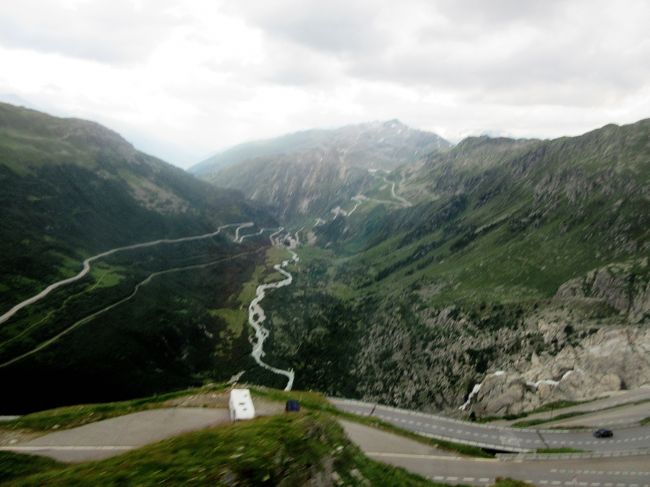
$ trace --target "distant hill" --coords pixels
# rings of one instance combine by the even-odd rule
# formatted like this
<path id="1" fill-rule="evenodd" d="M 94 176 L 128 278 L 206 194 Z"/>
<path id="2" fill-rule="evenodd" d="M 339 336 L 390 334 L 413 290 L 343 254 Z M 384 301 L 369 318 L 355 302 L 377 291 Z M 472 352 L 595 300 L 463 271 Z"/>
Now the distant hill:
<path id="1" fill-rule="evenodd" d="M 205 233 L 214 229 L 221 223 L 245 220 L 268 219 L 268 215 L 245 200 L 242 194 L 232 190 L 218 189 L 165 162 L 140 152 L 116 133 L 93 122 L 53 117 L 36 111 L 0 103 L 0 200 L 3 216 L 0 220 L 0 266 L 3 270 L 1 305 L 5 307 L 11 302 L 29 294 L 42 285 L 66 274 L 70 261 L 117 246 L 160 238 Z"/>
<path id="2" fill-rule="evenodd" d="M 317 150 L 326 153 L 335 152 L 343 165 L 379 169 L 393 169 L 401 164 L 413 161 L 429 153 L 448 149 L 452 145 L 436 134 L 413 129 L 396 120 L 384 121 L 345 126 L 337 129 L 315 129 L 298 132 L 271 139 L 254 141 L 238 145 L 215 155 L 190 168 L 191 172 L 212 181 L 217 172 L 229 166 L 233 166 L 243 162 L 261 158 L 277 158 L 276 156 L 307 153 Z"/>
<path id="3" fill-rule="evenodd" d="M 90 272 L 81 280 L 51 292 L 46 298 L 25 308 L 0 325 L 0 365 L 0 380 L 9 392 L 2 410 L 25 411 L 47 406 L 136 396 L 201 383 L 204 378 L 223 380 L 246 367 L 250 348 L 242 311 L 234 320 L 225 308 L 242 306 L 237 299 L 243 284 L 263 260 L 268 238 L 250 239 L 240 245 L 224 234 L 213 238 L 180 244 L 162 245 L 119 253 L 95 262 Z M 52 283 L 79 273 L 82 259 L 116 247 L 166 238 L 177 238 L 214 232 L 220 224 L 247 221 L 269 227 L 276 225 L 272 217 L 237 191 L 216 188 L 158 159 L 140 152 L 116 133 L 93 122 L 52 117 L 35 111 L 0 103 L 0 235 L 0 314 Z M 15 362 L 11 361 L 35 350 L 39 351 Z"/>
<path id="4" fill-rule="evenodd" d="M 445 152 L 452 144 L 435 134 L 410 128 L 395 119 L 387 122 L 377 122 L 355 125 L 329 130 L 311 130 L 287 135 L 273 139 L 242 144 L 214 156 L 191 168 L 191 172 L 218 186 L 239 189 L 248 197 L 269 207 L 277 217 L 286 222 L 310 216 L 325 217 L 332 207 L 343 204 L 356 194 L 372 185 L 375 180 L 368 170 L 391 170 L 403 164 L 411 163 L 431 153 Z"/>

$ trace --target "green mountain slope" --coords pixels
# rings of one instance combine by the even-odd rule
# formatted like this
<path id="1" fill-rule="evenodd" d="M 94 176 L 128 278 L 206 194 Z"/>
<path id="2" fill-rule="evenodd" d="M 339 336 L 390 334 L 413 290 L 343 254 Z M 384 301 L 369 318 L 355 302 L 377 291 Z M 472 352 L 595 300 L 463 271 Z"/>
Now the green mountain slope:
<path id="1" fill-rule="evenodd" d="M 127 397 L 195 384 L 211 378 L 223 379 L 247 366 L 250 347 L 243 317 L 233 325 L 218 310 L 242 306 L 237 297 L 259 264 L 263 262 L 268 239 L 264 237 L 233 243 L 233 227 L 212 238 L 143 248 L 116 253 L 93 263 L 90 272 L 82 279 L 50 292 L 45 298 L 21 310 L 0 326 L 0 380 L 12 393 L 3 404 L 5 410 L 25 410 L 52 405 Z M 260 227 L 276 225 L 268 213 L 248 201 L 237 191 L 218 189 L 166 163 L 137 151 L 116 133 L 89 121 L 58 118 L 0 103 L 0 203 L 2 207 L 0 255 L 0 309 L 2 313 L 56 281 L 78 274 L 83 259 L 116 247 L 165 238 L 174 238 L 211 233 L 224 223 L 252 221 Z"/>
<path id="2" fill-rule="evenodd" d="M 302 266 L 294 287 L 279 291 L 268 309 L 273 323 L 271 349 L 278 360 L 296 368 L 296 387 L 314 386 L 333 394 L 363 396 L 385 402 L 435 409 L 454 408 L 462 404 L 471 388 L 490 370 L 528 367 L 533 354 L 551 356 L 573 346 L 580 357 L 582 340 L 612 326 L 644 326 L 650 319 L 650 266 L 650 120 L 646 120 L 622 127 L 610 125 L 581 136 L 548 141 L 470 138 L 446 153 L 432 155 L 418 163 L 401 167 L 386 177 L 413 206 L 400 208 L 367 200 L 352 216 L 335 218 L 310 230 L 317 246 L 303 249 Z M 633 372 L 619 378 L 622 384 L 641 381 Z M 564 371 L 548 371 L 542 379 L 560 380 Z M 575 386 L 567 387 L 563 394 L 589 394 Z M 533 407 L 540 398 L 526 399 Z"/>
<path id="3" fill-rule="evenodd" d="M 264 212 L 244 200 L 242 195 L 234 191 L 218 190 L 164 162 L 139 152 L 117 134 L 92 122 L 52 117 L 41 113 L 0 103 L 0 203 L 3 209 L 0 230 L 3 237 L 0 247 L 0 266 L 3 270 L 1 306 L 5 307 L 12 302 L 29 295 L 43 285 L 68 274 L 81 258 L 113 247 L 166 237 L 177 237 L 211 232 L 220 224 L 241 221 L 267 219 L 259 224 L 271 221 Z"/>

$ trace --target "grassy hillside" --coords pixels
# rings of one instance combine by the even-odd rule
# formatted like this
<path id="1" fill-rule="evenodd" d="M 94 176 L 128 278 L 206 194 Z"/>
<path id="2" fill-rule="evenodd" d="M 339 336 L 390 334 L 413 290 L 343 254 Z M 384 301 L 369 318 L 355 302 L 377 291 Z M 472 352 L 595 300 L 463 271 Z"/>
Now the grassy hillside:
<path id="1" fill-rule="evenodd" d="M 236 192 L 216 189 L 164 162 L 139 152 L 117 134 L 95 123 L 73 119 L 61 119 L 31 110 L 0 104 L 0 203 L 3 209 L 3 217 L 0 221 L 0 233 L 4 236 L 0 245 L 0 267 L 4 270 L 0 286 L 0 309 L 23 299 L 47 283 L 72 274 L 81 258 L 113 247 L 160 238 L 183 236 L 211 232 L 221 223 L 254 220 L 261 224 L 272 223 L 267 215 L 247 202 Z"/>
<path id="2" fill-rule="evenodd" d="M 333 394 L 364 397 L 391 403 L 434 409 L 456 408 L 487 370 L 501 369 L 535 354 L 556 354 L 563 346 L 574 345 L 604 326 L 642 326 L 650 320 L 648 297 L 650 242 L 650 120 L 626 126 L 607 126 L 582 136 L 548 141 L 470 138 L 445 154 L 433 155 L 415 165 L 401 167 L 386 178 L 397 182 L 400 194 L 414 204 L 409 208 L 366 202 L 351 217 L 341 217 L 312 229 L 317 246 L 303 249 L 294 287 L 279 290 L 270 304 L 272 358 L 296 369 L 296 387 L 316 387 Z"/>
<path id="3" fill-rule="evenodd" d="M 242 245 L 232 242 L 233 228 L 214 238 L 121 252 L 93 263 L 92 271 L 80 280 L 50 293 L 46 298 L 22 310 L 0 326 L 0 380 L 10 391 L 2 405 L 3 412 L 31 410 L 55 405 L 125 398 L 197 384 L 213 379 L 223 380 L 249 366 L 248 330 L 214 311 L 224 309 L 240 310 L 242 304 L 237 298 L 245 282 L 251 279 L 257 266 L 265 261 L 266 237 L 247 239 Z M 221 224 L 251 220 L 261 227 L 276 225 L 268 213 L 249 202 L 238 192 L 218 189 L 170 165 L 136 150 L 116 133 L 89 121 L 58 118 L 30 110 L 0 103 L 0 203 L 3 208 L 0 250 L 0 309 L 2 313 L 56 281 L 79 273 L 82 259 L 115 247 L 164 238 L 182 237 L 213 232 Z"/>

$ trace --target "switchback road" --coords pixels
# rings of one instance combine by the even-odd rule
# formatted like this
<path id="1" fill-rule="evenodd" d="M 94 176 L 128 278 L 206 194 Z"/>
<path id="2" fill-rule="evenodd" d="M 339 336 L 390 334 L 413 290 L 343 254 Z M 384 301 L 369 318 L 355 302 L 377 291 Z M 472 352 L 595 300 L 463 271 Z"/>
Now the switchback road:
<path id="1" fill-rule="evenodd" d="M 520 480 L 542 487 L 548 486 L 601 487 L 650 487 L 650 457 L 642 455 L 629 457 L 570 460 L 506 461 L 458 456 L 397 435 L 348 421 L 340 421 L 349 438 L 360 447 L 367 456 L 375 460 L 404 468 L 436 482 L 471 485 L 492 485 L 498 477 L 509 477 Z"/>
<path id="2" fill-rule="evenodd" d="M 538 449 L 559 448 L 570 448 L 578 450 L 601 452 L 614 451 L 625 451 L 646 448 L 650 448 L 650 426 L 641 426 L 614 430 L 614 438 L 594 438 L 591 431 L 535 430 L 494 425 L 473 423 L 440 416 L 357 401 L 333 398 L 329 400 L 341 410 L 365 416 L 371 415 L 396 426 L 425 436 L 507 452 L 530 452 Z"/>

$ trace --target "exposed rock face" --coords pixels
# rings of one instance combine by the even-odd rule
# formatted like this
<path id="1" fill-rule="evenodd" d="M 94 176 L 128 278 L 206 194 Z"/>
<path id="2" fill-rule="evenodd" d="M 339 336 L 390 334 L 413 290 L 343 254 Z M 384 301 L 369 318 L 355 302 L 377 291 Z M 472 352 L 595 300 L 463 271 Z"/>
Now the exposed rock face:
<path id="1" fill-rule="evenodd" d="M 556 355 L 533 356 L 530 361 L 519 364 L 516 368 L 505 373 L 493 373 L 486 376 L 472 402 L 471 409 L 477 416 L 487 416 L 515 414 L 531 410 L 545 403 L 561 400 L 586 400 L 609 392 L 627 388 L 636 388 L 650 383 L 650 330 L 628 327 L 602 328 L 576 346 L 567 345 Z"/>
<path id="2" fill-rule="evenodd" d="M 637 323 L 650 319 L 650 283 L 648 279 L 648 261 L 647 257 L 634 262 L 612 264 L 592 271 L 585 276 L 573 279 L 560 286 L 556 294 L 557 298 L 591 298 L 601 300 L 616 309 L 632 323 Z"/>
<path id="3" fill-rule="evenodd" d="M 339 154 L 334 151 L 325 152 L 319 149 L 310 152 L 283 156 L 271 159 L 260 158 L 243 164 L 228 168 L 219 173 L 217 184 L 241 190 L 250 198 L 266 205 L 281 219 L 289 220 L 294 217 L 304 218 L 308 215 L 327 215 L 334 206 L 349 205 L 351 197 L 364 191 L 375 179 L 367 170 L 343 165 Z"/>

